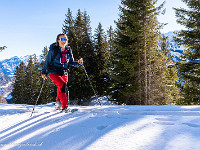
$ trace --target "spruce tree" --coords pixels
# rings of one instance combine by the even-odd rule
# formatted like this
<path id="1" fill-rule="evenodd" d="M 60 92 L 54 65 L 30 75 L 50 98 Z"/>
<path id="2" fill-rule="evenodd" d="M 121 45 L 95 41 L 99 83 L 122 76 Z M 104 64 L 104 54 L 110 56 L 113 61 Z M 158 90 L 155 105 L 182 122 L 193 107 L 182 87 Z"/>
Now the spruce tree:
<path id="1" fill-rule="evenodd" d="M 162 55 L 158 48 L 159 36 L 159 25 L 157 20 L 157 16 L 159 13 L 159 11 L 163 4 L 159 7 L 155 8 L 156 1 L 150 0 L 139 0 L 135 1 L 129 0 L 122 0 L 122 6 L 120 7 L 121 13 L 117 23 L 117 36 L 116 40 L 115 61 L 116 62 L 113 71 L 114 71 L 112 77 L 114 79 L 115 83 L 113 87 L 113 92 L 112 97 L 120 103 L 131 104 L 145 104 L 145 105 L 157 103 L 162 97 L 153 97 L 152 92 L 159 91 L 160 83 L 155 81 L 159 80 L 159 75 L 162 75 L 162 68 L 167 66 L 159 66 L 161 63 L 157 60 L 162 60 L 161 57 Z"/>
<path id="2" fill-rule="evenodd" d="M 63 27 L 62 29 L 63 33 L 67 34 L 69 40 L 68 43 L 72 49 L 75 49 L 76 47 L 75 27 L 74 25 L 75 21 L 72 15 L 72 13 L 70 9 L 68 7 L 68 11 L 66 15 L 65 14 L 66 18 L 64 21 Z"/>
<path id="3" fill-rule="evenodd" d="M 113 89 L 114 87 L 115 82 L 112 77 L 113 73 L 113 69 L 115 66 L 115 65 L 117 62 L 115 58 L 117 58 L 116 55 L 116 45 L 115 43 L 116 39 L 116 35 L 111 25 L 107 31 L 107 40 L 109 45 L 108 56 L 109 56 L 108 61 L 108 69 L 109 67 L 108 71 L 109 79 L 108 83 L 109 81 L 109 86 L 107 90 L 107 95 L 109 95 L 115 90 Z"/>
<path id="4" fill-rule="evenodd" d="M 181 101 L 180 100 L 180 104 L 199 104 L 200 102 L 200 77 L 199 79 L 200 73 L 199 69 L 200 67 L 200 35 L 200 1 L 198 0 L 181 0 L 186 3 L 188 7 L 187 9 L 179 8 L 175 8 L 177 20 L 178 23 L 186 27 L 187 28 L 176 33 L 177 37 L 176 36 L 176 41 L 180 44 L 185 46 L 186 50 L 184 51 L 184 55 L 181 61 L 177 63 L 178 68 L 180 75 L 182 83 L 181 90 L 183 97 Z"/>
<path id="5" fill-rule="evenodd" d="M 107 41 L 109 45 L 108 55 L 109 59 L 108 57 L 109 63 L 110 64 L 108 64 L 110 69 L 109 70 L 113 68 L 113 63 L 115 52 L 115 41 L 114 43 L 115 39 L 116 36 L 112 26 L 111 25 L 107 31 Z"/>
<path id="6" fill-rule="evenodd" d="M 75 20 L 72 16 L 72 13 L 69 8 L 66 16 L 65 23 L 63 26 L 63 32 L 66 33 L 69 39 L 69 44 L 72 50 L 73 50 L 73 54 L 75 59 L 79 58 L 79 56 L 83 58 L 84 62 L 84 65 L 88 73 L 91 77 L 92 79 L 92 73 L 95 67 L 92 65 L 94 61 L 94 56 L 92 39 L 91 33 L 90 22 L 89 15 L 88 17 L 86 10 L 83 14 L 79 9 Z M 93 94 L 90 86 L 88 82 L 82 67 L 77 68 L 73 67 L 70 67 L 69 78 L 69 82 L 68 84 L 70 92 L 70 99 L 77 101 L 80 103 L 81 99 L 85 100 L 91 96 Z"/>
<path id="7" fill-rule="evenodd" d="M 137 69 L 137 64 L 134 63 L 137 61 L 137 56 L 134 55 L 138 55 L 138 51 L 135 43 L 140 40 L 135 39 L 135 41 L 134 42 L 134 37 L 136 38 L 137 37 L 136 33 L 141 30 L 140 29 L 136 22 L 139 18 L 135 21 L 136 20 L 129 20 L 130 18 L 127 13 L 131 14 L 135 14 L 136 13 L 132 12 L 130 7 L 130 12 L 124 8 L 126 4 L 125 1 L 122 1 L 122 5 L 124 5 L 124 7 L 120 7 L 121 13 L 117 23 L 117 31 L 116 46 L 115 57 L 116 63 L 113 71 L 113 75 L 112 77 L 115 82 L 113 88 L 112 98 L 118 102 L 120 104 L 124 103 L 129 104 L 134 103 L 132 102 L 127 102 L 129 101 L 133 101 L 130 97 L 134 97 L 135 93 L 140 89 L 137 89 L 138 85 L 136 81 L 137 80 L 137 74 L 135 70 Z M 135 34 L 134 34 L 130 36 L 128 32 L 126 30 L 130 28 L 129 30 L 133 30 L 130 32 L 134 32 L 135 29 Z M 129 26 L 127 25 L 132 25 L 132 27 L 127 27 Z M 139 98 L 137 97 L 136 97 L 135 101 Z M 130 4 L 134 6 L 136 4 Z M 135 15 L 131 15 L 136 17 L 138 17 Z M 131 44 L 132 46 L 134 48 L 131 48 Z M 130 80 L 132 79 L 133 81 Z"/>
<path id="8" fill-rule="evenodd" d="M 96 56 L 95 66 L 96 66 L 95 72 L 95 76 L 94 80 L 96 81 L 97 90 L 99 95 L 101 95 L 106 94 L 103 92 L 108 90 L 107 89 L 109 86 L 109 77 L 108 73 L 109 55 L 109 43 L 107 42 L 106 35 L 102 27 L 101 23 L 100 22 L 97 28 L 96 28 L 94 36 L 94 40 Z"/>
<path id="9" fill-rule="evenodd" d="M 23 61 L 22 61 L 19 66 L 17 66 L 14 74 L 14 78 L 13 89 L 11 95 L 12 95 L 12 99 L 13 103 L 21 104 L 25 104 L 26 103 L 25 100 L 25 93 L 26 95 L 25 91 L 26 87 L 25 76 L 25 71 L 26 67 Z"/>
<path id="10" fill-rule="evenodd" d="M 163 35 L 159 38 L 161 38 L 160 43 L 160 52 L 161 50 L 160 56 L 155 59 L 159 65 L 157 65 L 157 68 L 155 72 L 154 70 L 154 74 L 158 76 L 154 82 L 156 83 L 155 86 L 159 86 L 156 88 L 154 87 L 152 91 L 151 90 L 152 99 L 154 99 L 154 104 L 176 104 L 178 101 L 180 97 L 180 91 L 177 85 L 179 84 L 179 79 L 177 74 L 177 70 L 175 66 L 175 64 L 172 60 L 172 56 L 167 57 L 169 56 L 168 55 L 171 50 L 169 47 L 168 39 L 169 38 Z"/>
<path id="11" fill-rule="evenodd" d="M 37 68 L 38 63 L 35 55 L 34 57 L 30 56 L 29 58 L 28 64 L 25 70 L 25 79 L 26 85 L 25 94 L 25 98 L 26 104 L 35 104 L 35 102 L 39 93 L 39 88 L 38 88 L 40 85 L 40 78 L 41 78 L 38 73 L 39 73 L 38 66 Z"/>
<path id="12" fill-rule="evenodd" d="M 111 25 L 107 31 L 107 37 L 109 45 L 109 52 L 110 54 L 113 50 L 114 52 L 114 42 L 115 36 L 114 31 L 112 26 Z"/>
<path id="13" fill-rule="evenodd" d="M 47 53 L 47 49 L 44 49 L 44 53 L 41 57 L 42 62 L 40 64 L 38 61 L 36 55 L 30 56 L 28 62 L 27 67 L 22 60 L 21 64 L 17 67 L 16 66 L 15 78 L 12 94 L 12 99 L 14 103 L 27 104 L 35 104 L 35 102 L 38 96 L 43 81 L 41 77 L 41 69 L 43 65 L 42 65 L 44 61 L 45 57 L 45 53 Z M 56 89 L 53 82 L 48 78 L 45 82 L 45 84 L 42 92 L 37 104 L 43 104 L 48 102 L 55 101 Z"/>

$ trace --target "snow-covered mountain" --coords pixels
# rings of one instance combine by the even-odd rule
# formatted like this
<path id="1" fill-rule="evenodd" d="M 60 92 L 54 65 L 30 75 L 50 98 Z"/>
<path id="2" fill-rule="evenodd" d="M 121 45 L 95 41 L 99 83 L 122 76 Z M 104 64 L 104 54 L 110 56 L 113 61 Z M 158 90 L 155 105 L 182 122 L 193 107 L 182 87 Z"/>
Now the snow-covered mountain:
<path id="1" fill-rule="evenodd" d="M 9 59 L 7 59 L 0 61 L 0 71 L 1 71 L 5 74 L 11 77 L 12 79 L 14 74 L 14 73 L 17 66 L 19 66 L 22 61 L 24 61 L 25 65 L 27 63 L 30 56 L 28 54 L 27 56 L 21 57 L 19 57 L 15 56 Z"/>
<path id="2" fill-rule="evenodd" d="M 9 95 L 12 91 L 12 86 L 14 74 L 16 67 L 19 66 L 23 60 L 26 65 L 29 59 L 30 55 L 26 55 L 28 56 L 20 57 L 15 56 L 9 59 L 7 59 L 0 61 L 0 95 L 4 96 L 5 97 L 9 96 Z"/>
<path id="3" fill-rule="evenodd" d="M 10 77 L 2 72 L 0 70 L 0 95 L 4 96 L 2 97 L 7 97 L 9 94 L 10 93 L 12 92 L 12 81 L 11 77 Z"/>
<path id="4" fill-rule="evenodd" d="M 167 55 L 170 56 L 174 56 L 173 59 L 174 62 L 176 62 L 180 60 L 181 55 L 183 55 L 183 53 L 186 48 L 182 45 L 178 45 L 178 43 L 174 41 L 174 38 L 173 38 L 175 35 L 174 30 L 173 32 L 169 32 L 164 35 L 169 37 L 168 41 L 169 45 L 169 47 L 171 50 L 169 54 Z"/>

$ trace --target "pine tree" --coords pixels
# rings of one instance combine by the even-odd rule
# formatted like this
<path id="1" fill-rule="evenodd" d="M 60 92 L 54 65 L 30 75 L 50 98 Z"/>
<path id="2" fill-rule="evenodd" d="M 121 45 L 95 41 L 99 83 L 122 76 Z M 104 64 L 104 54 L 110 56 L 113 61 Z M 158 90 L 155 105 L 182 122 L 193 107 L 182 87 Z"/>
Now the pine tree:
<path id="1" fill-rule="evenodd" d="M 113 65 L 114 61 L 113 63 L 115 52 L 115 41 L 114 43 L 116 35 L 115 34 L 113 29 L 111 25 L 107 31 L 107 41 L 109 45 L 108 55 L 109 59 L 108 57 L 109 63 L 109 67 L 110 69 L 109 70 L 113 68 Z"/>
<path id="2" fill-rule="evenodd" d="M 63 27 L 63 32 L 66 33 L 69 39 L 69 44 L 73 51 L 74 58 L 82 57 L 84 61 L 84 65 L 87 71 L 91 76 L 92 79 L 92 73 L 95 67 L 92 65 L 94 61 L 94 55 L 92 39 L 91 34 L 90 22 L 89 15 L 88 17 L 86 10 L 83 14 L 79 9 L 75 19 L 73 19 L 72 14 L 72 13 L 69 8 L 68 10 L 68 14 L 66 16 L 65 23 Z M 68 82 L 70 93 L 70 99 L 72 99 L 80 102 L 81 99 L 86 99 L 90 97 L 93 94 L 82 67 L 77 68 L 71 67 L 70 66 L 69 79 L 69 84 Z"/>
<path id="3" fill-rule="evenodd" d="M 114 84 L 112 96 L 113 99 L 118 101 L 119 104 L 126 103 L 126 104 L 130 104 L 133 102 L 127 102 L 131 100 L 130 99 L 129 97 L 134 97 L 132 96 L 136 93 L 138 85 L 135 81 L 137 80 L 137 75 L 135 70 L 137 69 L 137 64 L 133 63 L 137 61 L 137 56 L 133 56 L 135 55 L 139 55 L 137 54 L 136 45 L 136 38 L 133 42 L 134 37 L 136 37 L 136 34 L 131 36 L 126 33 L 128 26 L 132 24 L 132 28 L 130 27 L 129 27 L 132 32 L 135 30 L 135 34 L 136 32 L 136 27 L 138 31 L 140 31 L 139 26 L 139 24 L 137 28 L 136 25 L 136 21 L 132 20 L 129 20 L 128 16 L 129 15 L 125 13 L 136 14 L 133 12 L 128 12 L 125 8 L 125 1 L 121 1 L 124 6 L 124 7 L 120 7 L 121 13 L 117 23 L 117 33 L 116 44 L 115 59 L 116 63 L 113 71 L 113 75 L 112 77 L 115 82 Z M 134 45 L 133 48 L 131 48 L 131 45 Z M 136 96 L 136 100 L 138 99 Z M 130 80 L 132 79 L 133 81 Z"/>
<path id="4" fill-rule="evenodd" d="M 178 79 L 179 80 L 177 73 L 177 68 L 176 70 L 175 64 L 172 60 L 172 56 L 167 57 L 171 49 L 169 49 L 169 44 L 167 41 L 168 39 L 169 38 L 163 35 L 161 37 L 160 44 L 161 50 L 160 56 L 155 59 L 159 65 L 157 65 L 157 68 L 155 72 L 154 70 L 154 74 L 158 76 L 154 82 L 156 87 L 152 88 L 153 90 L 151 91 L 152 99 L 154 100 L 154 104 L 176 104 L 178 101 L 180 97 L 180 91 L 177 85 L 179 83 Z"/>
<path id="5" fill-rule="evenodd" d="M 114 44 L 115 36 L 114 31 L 112 26 L 111 25 L 107 31 L 107 35 L 109 46 L 109 52 L 110 54 L 113 50 L 114 52 Z"/>
<path id="6" fill-rule="evenodd" d="M 109 81 L 108 79 L 109 85 L 107 88 L 107 95 L 111 95 L 109 94 L 113 91 L 112 87 L 113 87 L 114 80 L 113 82 L 112 75 L 112 71 L 114 67 L 115 61 L 115 47 L 116 49 L 115 42 L 114 43 L 115 39 L 116 36 L 112 27 L 111 25 L 107 31 L 107 40 L 109 45 L 108 56 L 108 73 Z"/>
<path id="7" fill-rule="evenodd" d="M 75 27 L 74 25 L 75 21 L 72 15 L 72 13 L 70 9 L 68 7 L 68 11 L 66 15 L 65 14 L 66 18 L 64 21 L 64 24 L 62 29 L 63 33 L 67 34 L 69 40 L 68 43 L 72 49 L 75 49 L 76 47 Z"/>
<path id="8" fill-rule="evenodd" d="M 96 86 L 98 94 L 101 95 L 106 94 L 103 92 L 108 90 L 106 89 L 110 86 L 108 85 L 109 83 L 108 69 L 109 59 L 109 43 L 107 41 L 105 33 L 102 27 L 102 26 L 100 22 L 99 24 L 95 31 L 94 38 L 95 50 L 96 54 L 96 58 L 95 67 L 96 65 L 95 76 Z"/>
<path id="9" fill-rule="evenodd" d="M 116 62 L 114 69 L 113 78 L 115 82 L 113 89 L 114 90 L 112 95 L 119 103 L 132 104 L 154 104 L 158 102 L 162 97 L 154 98 L 151 93 L 157 91 L 159 92 L 160 83 L 156 82 L 159 78 L 162 73 L 162 68 L 166 66 L 160 66 L 160 62 L 157 60 L 161 60 L 162 55 L 158 48 L 159 36 L 159 25 L 157 20 L 157 16 L 159 13 L 159 11 L 163 4 L 159 7 L 155 8 L 156 1 L 150 0 L 139 0 L 135 1 L 129 0 L 122 0 L 122 4 L 120 18 L 117 23 L 117 30 L 116 51 L 115 49 L 116 56 L 115 61 Z"/>
<path id="10" fill-rule="evenodd" d="M 22 61 L 18 67 L 17 65 L 14 75 L 14 79 L 13 90 L 11 94 L 12 96 L 13 103 L 21 104 L 25 104 L 26 103 L 25 100 L 25 93 L 26 95 L 25 91 L 26 87 L 25 84 L 26 86 L 25 77 L 25 71 L 26 67 L 23 61 Z"/>
<path id="11" fill-rule="evenodd" d="M 43 48 L 45 49 L 42 50 L 42 54 L 40 55 L 41 63 L 41 67 L 42 67 L 46 59 L 48 53 L 48 49 L 47 46 Z"/>
<path id="12" fill-rule="evenodd" d="M 36 55 L 30 56 L 28 62 L 27 67 L 22 60 L 21 64 L 17 67 L 16 68 L 15 77 L 15 81 L 13 86 L 12 99 L 14 103 L 27 104 L 35 104 L 35 102 L 38 96 L 43 81 L 41 77 L 41 71 L 42 65 L 44 61 L 45 57 L 45 53 L 47 54 L 47 49 L 45 48 L 43 52 L 45 52 L 44 53 L 41 57 L 42 62 L 40 64 L 38 61 Z M 48 78 L 45 82 L 45 84 L 42 92 L 37 104 L 43 104 L 51 101 L 55 101 L 56 89 L 53 82 Z"/>
<path id="13" fill-rule="evenodd" d="M 35 102 L 39 93 L 39 88 L 38 88 L 40 85 L 40 78 L 41 78 L 38 73 L 39 73 L 38 66 L 37 68 L 38 63 L 35 55 L 33 58 L 31 55 L 29 58 L 28 64 L 25 70 L 25 83 L 26 81 L 25 96 L 24 94 L 25 98 L 26 104 L 35 104 Z"/>
<path id="14" fill-rule="evenodd" d="M 177 36 L 176 41 L 180 44 L 185 45 L 186 49 L 184 53 L 184 58 L 183 56 L 182 61 L 177 63 L 178 68 L 180 75 L 182 83 L 181 91 L 183 95 L 183 99 L 180 102 L 180 104 L 200 104 L 200 77 L 199 79 L 200 73 L 199 69 L 200 67 L 200 35 L 200 1 L 198 0 L 181 0 L 186 3 L 188 7 L 188 9 L 179 8 L 175 8 L 177 20 L 178 23 L 186 27 L 186 29 L 181 31 L 177 32 Z"/>

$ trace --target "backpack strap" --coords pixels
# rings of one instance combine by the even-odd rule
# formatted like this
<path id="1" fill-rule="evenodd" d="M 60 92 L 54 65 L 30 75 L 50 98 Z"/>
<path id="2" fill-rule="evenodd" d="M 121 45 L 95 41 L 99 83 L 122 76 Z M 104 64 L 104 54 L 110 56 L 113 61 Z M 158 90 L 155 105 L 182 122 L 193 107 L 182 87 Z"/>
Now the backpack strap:
<path id="1" fill-rule="evenodd" d="M 61 57 L 62 57 L 60 50 L 58 45 L 54 45 L 53 48 L 54 50 L 54 54 L 51 59 L 51 63 L 50 63 L 52 66 L 52 63 L 58 54 L 59 52 Z M 65 54 L 70 54 L 70 50 L 71 50 L 70 46 L 67 46 L 67 52 L 66 50 Z"/>
<path id="2" fill-rule="evenodd" d="M 52 63 L 60 51 L 59 46 L 55 45 L 53 47 L 54 51 L 54 54 L 51 59 L 51 65 Z"/>

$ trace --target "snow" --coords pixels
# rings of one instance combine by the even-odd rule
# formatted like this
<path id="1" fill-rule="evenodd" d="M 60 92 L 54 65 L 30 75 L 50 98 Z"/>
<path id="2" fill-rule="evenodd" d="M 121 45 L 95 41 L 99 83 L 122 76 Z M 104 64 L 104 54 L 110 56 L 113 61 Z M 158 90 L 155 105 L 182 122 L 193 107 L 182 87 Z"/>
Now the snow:
<path id="1" fill-rule="evenodd" d="M 6 88 L 10 86 L 11 86 L 12 82 L 9 82 L 5 85 L 0 87 L 2 88 Z"/>
<path id="2" fill-rule="evenodd" d="M 32 117 L 30 117 L 33 107 L 32 105 L 10 104 L 0 104 L 0 149 L 3 150 L 22 150 L 47 150 L 97 150 L 101 149 L 106 150 L 182 150 L 199 150 L 200 144 L 200 106 L 178 106 L 174 105 L 154 106 L 129 106 L 107 105 L 101 106 L 97 105 L 93 106 L 70 106 L 71 109 L 76 108 L 79 110 L 73 113 L 55 112 L 53 102 L 45 105 L 40 105 L 36 107 Z"/>

